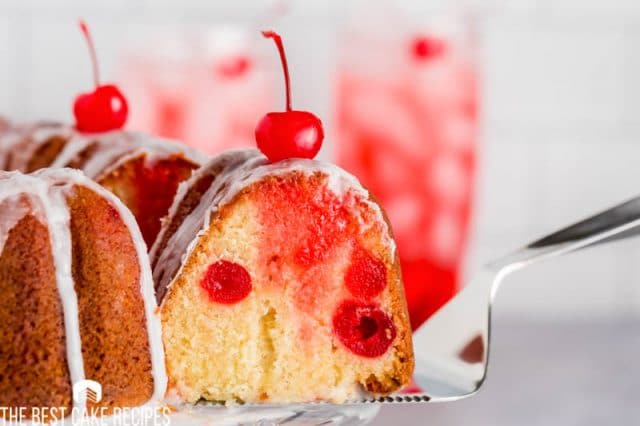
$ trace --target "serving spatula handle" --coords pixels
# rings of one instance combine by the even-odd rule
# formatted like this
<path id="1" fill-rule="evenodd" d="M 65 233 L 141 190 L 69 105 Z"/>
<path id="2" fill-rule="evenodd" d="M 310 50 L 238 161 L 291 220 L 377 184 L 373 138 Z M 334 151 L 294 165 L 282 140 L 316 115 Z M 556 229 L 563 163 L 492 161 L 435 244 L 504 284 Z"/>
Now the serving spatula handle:
<path id="1" fill-rule="evenodd" d="M 497 270 L 506 268 L 517 269 L 536 261 L 553 257 L 611 241 L 618 240 L 640 235 L 640 197 L 636 197 L 630 200 L 583 220 L 557 231 L 533 242 L 511 254 L 492 263 L 491 267 Z"/>

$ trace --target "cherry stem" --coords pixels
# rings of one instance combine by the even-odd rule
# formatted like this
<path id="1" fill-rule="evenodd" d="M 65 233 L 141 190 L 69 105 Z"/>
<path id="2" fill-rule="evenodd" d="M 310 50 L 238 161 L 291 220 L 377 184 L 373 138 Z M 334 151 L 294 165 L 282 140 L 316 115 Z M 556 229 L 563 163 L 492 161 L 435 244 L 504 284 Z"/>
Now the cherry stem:
<path id="1" fill-rule="evenodd" d="M 290 80 L 287 61 L 281 37 L 279 34 L 273 31 L 262 31 L 263 37 L 273 39 L 278 49 L 284 74 L 285 81 L 286 95 L 286 111 L 292 111 L 291 105 Z"/>
<path id="2" fill-rule="evenodd" d="M 80 28 L 83 33 L 88 45 L 89 52 L 91 57 L 93 72 L 94 83 L 97 88 L 99 85 L 99 70 L 97 58 L 95 49 L 93 41 L 89 30 L 87 25 L 85 21 L 81 19 L 79 23 Z"/>

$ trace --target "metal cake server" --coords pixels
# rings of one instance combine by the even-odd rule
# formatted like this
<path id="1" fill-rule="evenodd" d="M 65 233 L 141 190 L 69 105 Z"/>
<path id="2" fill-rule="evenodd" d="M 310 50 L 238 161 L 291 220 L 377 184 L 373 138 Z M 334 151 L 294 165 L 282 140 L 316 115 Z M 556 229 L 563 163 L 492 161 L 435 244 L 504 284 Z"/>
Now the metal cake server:
<path id="1" fill-rule="evenodd" d="M 410 395 L 413 401 L 435 402 L 456 400 L 470 396 L 478 391 L 486 379 L 491 329 L 491 312 L 493 300 L 501 282 L 508 274 L 538 261 L 562 255 L 595 245 L 640 234 L 640 196 L 542 238 L 484 267 L 478 275 L 455 297 L 438 311 L 414 333 L 414 343 L 416 358 L 415 380 L 424 393 Z"/>
<path id="2" fill-rule="evenodd" d="M 176 413 L 171 419 L 171 426 L 188 425 L 281 425 L 363 425 L 374 419 L 382 404 L 440 402 L 453 401 L 473 395 L 480 389 L 486 377 L 488 362 L 491 322 L 491 310 L 494 297 L 501 281 L 510 273 L 537 261 L 561 255 L 606 242 L 640 234 L 640 196 L 538 240 L 515 252 L 485 266 L 477 276 L 456 296 L 438 311 L 413 334 L 416 363 L 414 379 L 420 389 L 374 399 L 365 399 L 344 404 L 323 403 L 280 405 L 243 405 L 232 407 L 211 403 L 203 403 Z"/>

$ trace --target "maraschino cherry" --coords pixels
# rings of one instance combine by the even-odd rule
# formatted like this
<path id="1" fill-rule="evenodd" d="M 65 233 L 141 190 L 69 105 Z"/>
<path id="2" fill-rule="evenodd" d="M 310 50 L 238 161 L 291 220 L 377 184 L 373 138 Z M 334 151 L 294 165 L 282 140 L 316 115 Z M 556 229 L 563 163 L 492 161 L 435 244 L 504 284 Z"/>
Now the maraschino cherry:
<path id="1" fill-rule="evenodd" d="M 346 272 L 345 277 L 345 284 L 351 294 L 362 300 L 369 300 L 374 298 L 382 292 L 386 286 L 387 280 L 386 268 L 383 262 L 364 249 L 363 247 L 357 246 L 352 255 L 351 263 Z"/>
<path id="2" fill-rule="evenodd" d="M 239 264 L 224 260 L 219 260 L 208 267 L 205 275 L 199 284 L 206 292 L 210 300 L 218 303 L 231 305 L 239 302 L 247 297 L 252 290 L 251 278 L 246 269 Z"/>
<path id="3" fill-rule="evenodd" d="M 255 134 L 258 148 L 267 156 L 270 161 L 274 162 L 290 158 L 314 158 L 320 149 L 324 137 L 324 133 L 320 119 L 310 112 L 292 110 L 291 102 L 289 72 L 285 53 L 280 35 L 272 31 L 263 31 L 264 37 L 273 39 L 279 52 L 284 74 L 286 93 L 286 112 L 269 112 L 264 116 L 256 127 Z"/>
<path id="4" fill-rule="evenodd" d="M 89 31 L 85 22 L 81 20 L 79 24 L 87 42 L 91 56 L 95 88 L 93 92 L 87 93 L 83 93 L 76 97 L 73 110 L 76 121 L 76 128 L 82 132 L 101 132 L 119 129 L 123 127 L 127 119 L 128 111 L 127 101 L 121 92 L 115 85 L 111 84 L 100 85 L 97 59 L 94 45 Z"/>
<path id="5" fill-rule="evenodd" d="M 345 300 L 336 310 L 333 317 L 333 325 L 334 333 L 347 348 L 354 353 L 364 357 L 373 358 L 381 356 L 389 349 L 397 334 L 396 328 L 391 317 L 374 304 L 367 304 L 351 300 Z"/>
<path id="6" fill-rule="evenodd" d="M 418 60 L 429 60 L 442 54 L 446 49 L 446 44 L 444 40 L 431 36 L 420 35 L 414 38 L 411 45 L 412 55 Z"/>

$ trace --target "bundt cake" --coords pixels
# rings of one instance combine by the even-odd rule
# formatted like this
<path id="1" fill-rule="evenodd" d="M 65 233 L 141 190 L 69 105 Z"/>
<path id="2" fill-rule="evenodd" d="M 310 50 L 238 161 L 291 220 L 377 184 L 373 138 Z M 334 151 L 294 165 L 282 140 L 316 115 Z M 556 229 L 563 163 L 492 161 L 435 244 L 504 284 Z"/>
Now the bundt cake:
<path id="1" fill-rule="evenodd" d="M 11 127 L 0 135 L 0 169 L 21 171 L 27 173 L 46 167 L 69 167 L 83 170 L 87 175 L 118 196 L 132 212 L 136 218 L 148 247 L 152 244 L 160 228 L 160 219 L 165 216 L 180 182 L 189 177 L 195 168 L 205 160 L 201 155 L 173 142 L 159 140 L 143 134 L 116 130 L 102 133 L 80 133 L 71 127 L 55 123 L 42 123 Z"/>
<path id="2" fill-rule="evenodd" d="M 160 309 L 170 396 L 192 403 L 198 400 L 260 402 L 344 401 L 359 396 L 361 391 L 384 395 L 397 390 L 410 381 L 413 367 L 411 332 L 393 236 L 381 208 L 351 175 L 330 164 L 306 159 L 290 159 L 272 164 L 256 150 L 229 151 L 214 158 L 182 184 L 150 254 Z"/>
<path id="3" fill-rule="evenodd" d="M 78 171 L 69 169 L 46 169 L 30 174 L 0 171 L 0 325 L 0 407 L 57 407 L 69 414 L 72 408 L 101 407 L 108 413 L 116 407 L 135 407 L 163 398 L 166 385 L 166 379 L 159 321 L 155 312 L 156 306 L 150 268 L 144 242 L 132 215 L 117 198 Z M 77 401 L 72 398 L 72 384 L 91 379 L 102 384 L 102 399 L 99 403 Z"/>

